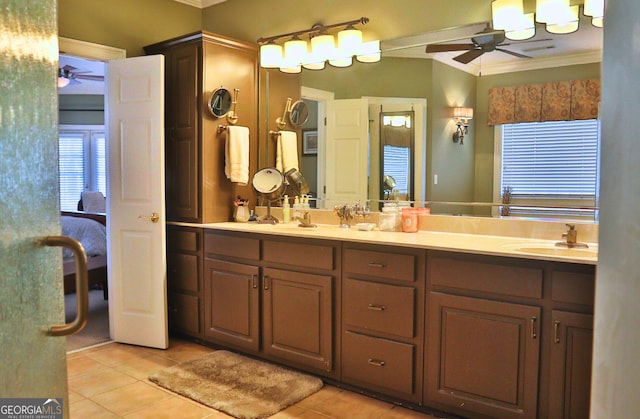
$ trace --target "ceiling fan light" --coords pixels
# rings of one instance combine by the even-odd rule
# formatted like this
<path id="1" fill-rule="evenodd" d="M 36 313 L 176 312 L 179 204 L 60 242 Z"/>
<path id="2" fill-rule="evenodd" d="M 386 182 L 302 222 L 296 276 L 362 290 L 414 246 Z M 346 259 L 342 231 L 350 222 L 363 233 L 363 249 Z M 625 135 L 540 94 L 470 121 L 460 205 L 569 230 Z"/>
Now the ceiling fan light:
<path id="1" fill-rule="evenodd" d="M 560 24 L 568 22 L 570 19 L 567 17 L 569 16 L 570 0 L 536 0 L 536 21 L 541 23 L 556 24 Z"/>
<path id="2" fill-rule="evenodd" d="M 505 37 L 511 40 L 525 40 L 530 38 L 535 35 L 535 31 L 534 14 L 529 12 L 521 17 L 521 22 L 520 27 L 521 28 L 509 31 L 505 31 Z"/>
<path id="3" fill-rule="evenodd" d="M 260 63 L 261 67 L 266 68 L 277 68 L 281 66 L 283 58 L 283 50 L 282 46 L 272 42 L 262 45 L 260 48 Z"/>
<path id="4" fill-rule="evenodd" d="M 71 80 L 65 77 L 59 76 L 57 80 L 57 86 L 58 88 L 62 88 L 68 86 Z"/>
<path id="5" fill-rule="evenodd" d="M 556 34 L 567 34 L 572 33 L 578 30 L 579 24 L 579 5 L 575 5 L 570 7 L 569 11 L 570 15 L 570 20 L 562 23 L 550 24 L 549 23 L 546 25 L 546 29 L 549 33 Z"/>
<path id="6" fill-rule="evenodd" d="M 518 29 L 517 27 L 519 19 L 523 16 L 523 4 L 522 0 L 496 0 L 492 2 L 492 10 L 493 28 L 499 30 L 504 30 L 506 31 Z"/>

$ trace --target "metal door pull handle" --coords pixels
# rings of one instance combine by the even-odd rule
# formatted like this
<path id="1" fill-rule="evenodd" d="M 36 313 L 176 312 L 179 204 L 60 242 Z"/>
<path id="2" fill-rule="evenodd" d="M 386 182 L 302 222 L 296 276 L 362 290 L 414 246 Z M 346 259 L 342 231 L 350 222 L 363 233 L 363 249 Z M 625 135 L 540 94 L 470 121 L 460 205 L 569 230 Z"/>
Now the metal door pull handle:
<path id="1" fill-rule="evenodd" d="M 83 329 L 86 324 L 88 316 L 88 279 L 87 260 L 85 250 L 81 243 L 73 238 L 65 236 L 48 236 L 43 240 L 46 246 L 67 248 L 73 252 L 75 260 L 75 281 L 76 291 L 77 311 L 75 319 L 72 322 L 61 325 L 49 326 L 48 334 L 52 336 L 67 336 L 78 332 Z"/>
<path id="2" fill-rule="evenodd" d="M 369 267 L 378 268 L 384 268 L 385 266 L 385 265 L 381 263 L 371 262 L 367 264 Z"/>
<path id="3" fill-rule="evenodd" d="M 379 311 L 383 311 L 385 310 L 385 306 L 379 305 L 369 304 L 367 308 L 370 310 Z"/>
<path id="4" fill-rule="evenodd" d="M 150 221 L 154 223 L 156 223 L 158 222 L 160 218 L 158 214 L 155 212 L 153 212 L 150 216 L 146 215 L 139 215 L 138 218 Z"/>

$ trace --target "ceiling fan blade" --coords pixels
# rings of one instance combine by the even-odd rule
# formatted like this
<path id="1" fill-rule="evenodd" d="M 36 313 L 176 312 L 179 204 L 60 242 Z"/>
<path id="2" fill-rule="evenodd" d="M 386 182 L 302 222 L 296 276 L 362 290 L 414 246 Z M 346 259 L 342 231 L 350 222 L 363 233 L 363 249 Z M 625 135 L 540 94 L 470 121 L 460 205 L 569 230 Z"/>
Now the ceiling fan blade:
<path id="1" fill-rule="evenodd" d="M 521 58 L 532 58 L 532 57 L 522 54 L 507 50 L 500 48 L 495 48 L 496 51 L 499 51 L 505 53 Z"/>
<path id="2" fill-rule="evenodd" d="M 454 60 L 464 64 L 468 64 L 468 63 L 482 55 L 485 51 L 481 49 L 474 49 L 453 58 Z"/>
<path id="3" fill-rule="evenodd" d="M 88 80 L 95 81 L 104 81 L 104 76 L 96 75 L 90 75 L 76 74 L 75 78 L 78 79 Z"/>
<path id="4" fill-rule="evenodd" d="M 534 39 L 518 41 L 515 41 L 507 43 L 502 43 L 498 45 L 500 46 L 504 46 L 517 45 L 521 44 L 526 43 L 542 42 L 553 41 L 554 40 L 550 38 L 546 38 L 542 39 Z"/>
<path id="5" fill-rule="evenodd" d="M 426 53 L 448 52 L 449 51 L 460 51 L 469 50 L 475 48 L 475 44 L 430 44 L 426 46 Z"/>
<path id="6" fill-rule="evenodd" d="M 73 72 L 74 70 L 78 70 L 76 68 L 70 65 L 65 65 L 62 69 L 66 71 Z"/>

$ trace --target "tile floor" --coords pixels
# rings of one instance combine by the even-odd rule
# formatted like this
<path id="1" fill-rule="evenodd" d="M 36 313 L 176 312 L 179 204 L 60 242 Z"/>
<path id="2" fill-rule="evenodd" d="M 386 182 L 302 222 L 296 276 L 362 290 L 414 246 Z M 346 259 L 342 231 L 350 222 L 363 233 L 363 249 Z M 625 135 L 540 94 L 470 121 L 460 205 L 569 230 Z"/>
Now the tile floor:
<path id="1" fill-rule="evenodd" d="M 169 366 L 204 355 L 213 349 L 185 341 L 172 339 L 169 350 L 159 350 L 115 343 L 67 354 L 70 409 L 72 419 L 97 418 L 169 418 L 173 419 L 204 418 L 218 419 L 231 417 L 168 391 L 148 381 L 147 377 L 152 373 Z M 271 417 L 275 419 L 299 418 L 310 419 L 344 418 L 355 419 L 428 419 L 434 417 L 325 384 L 320 391 Z"/>

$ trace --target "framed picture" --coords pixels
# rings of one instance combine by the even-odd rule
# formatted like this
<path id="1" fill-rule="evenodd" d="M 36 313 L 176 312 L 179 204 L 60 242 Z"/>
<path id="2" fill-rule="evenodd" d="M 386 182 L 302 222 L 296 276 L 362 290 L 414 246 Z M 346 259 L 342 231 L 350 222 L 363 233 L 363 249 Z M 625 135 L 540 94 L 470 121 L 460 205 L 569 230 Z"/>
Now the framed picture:
<path id="1" fill-rule="evenodd" d="M 303 133 L 303 154 L 310 155 L 317 154 L 318 150 L 318 131 L 315 129 L 311 130 L 303 130 L 302 135 Z"/>

